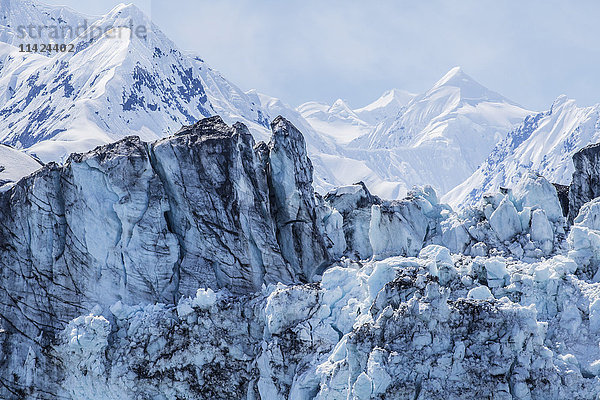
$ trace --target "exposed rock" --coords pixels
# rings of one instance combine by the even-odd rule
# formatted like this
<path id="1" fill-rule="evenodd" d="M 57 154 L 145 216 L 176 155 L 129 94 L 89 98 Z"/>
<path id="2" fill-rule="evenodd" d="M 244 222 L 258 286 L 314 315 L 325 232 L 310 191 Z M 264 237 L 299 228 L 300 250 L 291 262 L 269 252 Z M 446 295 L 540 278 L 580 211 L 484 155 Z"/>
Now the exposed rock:
<path id="1" fill-rule="evenodd" d="M 560 202 L 561 208 L 563 212 L 563 216 L 568 217 L 569 207 L 569 186 L 555 183 L 552 183 L 556 190 Z"/>
<path id="2" fill-rule="evenodd" d="M 600 144 L 594 144 L 583 148 L 573 155 L 573 162 L 575 167 L 571 184 L 569 188 L 569 213 L 568 218 L 571 223 L 577 216 L 581 207 L 590 200 L 600 196 Z"/>

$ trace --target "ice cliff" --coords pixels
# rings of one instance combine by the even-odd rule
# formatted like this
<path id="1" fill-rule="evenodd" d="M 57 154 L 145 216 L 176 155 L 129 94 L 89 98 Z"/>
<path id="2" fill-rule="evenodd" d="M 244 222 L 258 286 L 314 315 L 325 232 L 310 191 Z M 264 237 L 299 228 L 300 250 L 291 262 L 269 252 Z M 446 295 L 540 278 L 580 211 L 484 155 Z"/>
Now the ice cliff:
<path id="1" fill-rule="evenodd" d="M 593 183 L 589 178 L 574 179 L 567 208 L 575 207 L 574 198 L 585 199 L 571 227 L 554 186 L 537 174 L 525 174 L 514 187 L 486 195 L 479 205 L 457 214 L 439 201 L 432 187 L 414 188 L 404 200 L 386 201 L 372 195 L 363 183 L 337 188 L 321 198 L 312 188 L 313 170 L 302 134 L 281 116 L 273 121 L 271 142 L 256 144 L 244 124 L 227 125 L 217 116 L 186 127 L 173 136 L 148 144 L 133 136 L 83 154 L 73 154 L 64 165 L 48 164 L 0 194 L 0 397 L 10 399 L 481 399 L 594 399 L 600 392 L 600 273 L 600 205 L 589 196 L 578 196 L 577 181 Z M 592 176 L 596 159 L 588 159 Z"/>

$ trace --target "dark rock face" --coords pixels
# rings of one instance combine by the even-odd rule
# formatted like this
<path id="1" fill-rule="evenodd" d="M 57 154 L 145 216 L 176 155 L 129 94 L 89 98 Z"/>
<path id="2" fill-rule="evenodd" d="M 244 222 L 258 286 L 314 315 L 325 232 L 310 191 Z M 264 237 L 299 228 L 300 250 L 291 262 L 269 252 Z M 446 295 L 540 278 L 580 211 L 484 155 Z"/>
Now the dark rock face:
<path id="1" fill-rule="evenodd" d="M 10 393 L 24 396 L 34 387 L 46 387 L 51 399 L 62 369 L 52 362 L 51 345 L 57 332 L 71 319 L 97 305 L 105 308 L 118 301 L 125 304 L 174 303 L 182 296 L 191 296 L 200 287 L 227 288 L 234 294 L 252 293 L 265 284 L 280 282 L 287 283 L 310 280 L 314 271 L 329 260 L 322 229 L 316 216 L 311 167 L 302 135 L 287 121 L 279 117 L 273 124 L 274 137 L 269 145 L 256 145 L 245 125 L 226 126 L 219 117 L 212 117 L 184 128 L 174 136 L 148 144 L 133 136 L 86 153 L 72 155 L 64 166 L 50 164 L 0 195 L 0 326 L 2 397 Z M 23 382 L 22 376 L 32 376 L 32 381 Z"/>
<path id="2" fill-rule="evenodd" d="M 553 183 L 553 184 L 556 189 L 557 193 L 561 206 L 561 208 L 563 212 L 563 216 L 568 217 L 569 207 L 569 186 Z"/>
<path id="3" fill-rule="evenodd" d="M 594 144 L 586 147 L 574 154 L 573 159 L 575 169 L 569 191 L 569 212 L 568 217 L 570 224 L 575 219 L 582 205 L 595 198 L 600 196 L 600 144 Z"/>
<path id="4" fill-rule="evenodd" d="M 213 117 L 180 131 L 175 137 L 162 140 L 151 145 L 150 149 L 158 174 L 168 195 L 169 209 L 165 215 L 177 238 L 183 251 L 178 267 L 180 293 L 192 293 L 200 286 L 227 287 L 235 293 L 246 293 L 259 289 L 263 282 L 291 282 L 295 279 L 281 255 L 276 238 L 269 202 L 269 192 L 265 171 L 260 165 L 253 149 L 254 141 L 244 124 L 237 124 L 230 128 L 217 117 Z"/>

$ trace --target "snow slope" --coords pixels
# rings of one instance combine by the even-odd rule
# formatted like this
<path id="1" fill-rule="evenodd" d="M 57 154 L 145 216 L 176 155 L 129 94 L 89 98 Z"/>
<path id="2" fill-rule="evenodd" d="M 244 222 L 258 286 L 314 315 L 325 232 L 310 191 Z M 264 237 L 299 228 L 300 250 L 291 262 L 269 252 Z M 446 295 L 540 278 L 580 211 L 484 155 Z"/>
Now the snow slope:
<path id="1" fill-rule="evenodd" d="M 337 99 L 331 106 L 323 103 L 313 102 L 307 102 L 298 107 L 298 110 L 301 114 L 312 126 L 318 132 L 325 136 L 329 136 L 339 143 L 344 144 L 349 142 L 355 138 L 368 132 L 372 129 L 371 125 L 364 121 L 355 113 L 350 108 L 342 99 Z"/>
<path id="2" fill-rule="evenodd" d="M 42 165 L 30 156 L 20 151 L 4 145 L 0 144 L 0 191 L 6 188 L 8 184 L 15 182 L 39 169 Z"/>
<path id="3" fill-rule="evenodd" d="M 518 180 L 525 173 L 529 171 L 538 172 L 551 182 L 569 185 L 574 169 L 572 155 L 586 145 L 600 141 L 600 105 L 588 107 L 578 107 L 575 102 L 563 95 L 557 98 L 549 111 L 532 115 L 526 118 L 523 123 L 507 135 L 505 139 L 496 146 L 481 166 L 465 181 L 443 197 L 444 201 L 457 208 L 477 202 L 485 192 L 498 190 L 502 186 L 509 186 Z"/>

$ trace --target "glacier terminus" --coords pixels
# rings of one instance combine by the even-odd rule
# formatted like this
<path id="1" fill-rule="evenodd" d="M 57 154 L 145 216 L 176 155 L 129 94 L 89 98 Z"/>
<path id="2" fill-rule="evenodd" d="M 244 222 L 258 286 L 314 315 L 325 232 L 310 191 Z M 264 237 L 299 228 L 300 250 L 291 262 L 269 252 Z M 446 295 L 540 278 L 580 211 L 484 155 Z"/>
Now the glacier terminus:
<path id="1" fill-rule="evenodd" d="M 600 105 L 582 106 L 563 94 L 542 110 L 531 110 L 480 84 L 460 67 L 453 67 L 423 93 L 390 88 L 374 101 L 356 108 L 347 100 L 304 102 L 296 107 L 258 90 L 243 90 L 197 55 L 183 50 L 134 4 L 120 4 L 106 14 L 95 16 L 30 0 L 0 0 L 0 400 L 190 400 L 194 399 L 285 400 L 547 400 L 600 398 Z M 32 50 L 36 39 L 57 45 Z M 73 37 L 68 27 L 86 26 Z"/>

